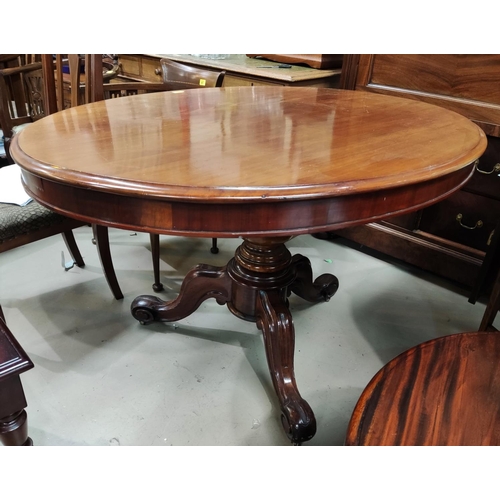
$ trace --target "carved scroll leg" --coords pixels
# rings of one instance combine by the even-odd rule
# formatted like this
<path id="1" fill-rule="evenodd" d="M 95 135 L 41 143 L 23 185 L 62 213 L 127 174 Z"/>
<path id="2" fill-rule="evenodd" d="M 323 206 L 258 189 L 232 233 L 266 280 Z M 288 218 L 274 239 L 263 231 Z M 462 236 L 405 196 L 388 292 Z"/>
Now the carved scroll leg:
<path id="1" fill-rule="evenodd" d="M 210 298 L 215 298 L 220 305 L 224 304 L 230 300 L 231 294 L 231 280 L 224 267 L 222 268 L 202 264 L 193 268 L 186 276 L 182 284 L 178 297 L 170 302 L 166 302 L 154 296 L 146 295 L 138 296 L 132 303 L 131 308 L 132 316 L 143 324 L 148 324 L 154 321 L 161 321 L 166 322 L 179 320 L 188 316 L 200 306 L 202 302 Z"/>
<path id="2" fill-rule="evenodd" d="M 320 276 L 313 281 L 313 276 L 311 264 L 308 258 L 298 254 L 293 256 L 291 265 L 295 268 L 296 278 L 288 289 L 305 300 L 316 303 L 329 300 L 336 292 L 339 286 L 339 282 L 336 276 L 329 274 L 324 274 Z"/>
<path id="3" fill-rule="evenodd" d="M 295 381 L 294 368 L 294 346 L 295 342 L 294 329 L 291 314 L 285 302 L 277 291 L 266 292 L 261 290 L 257 298 L 257 326 L 263 333 L 268 363 L 272 380 L 279 400 L 282 413 L 282 424 L 289 439 L 295 444 L 299 444 L 312 438 L 316 431 L 316 422 L 314 414 L 308 403 L 300 395 Z"/>

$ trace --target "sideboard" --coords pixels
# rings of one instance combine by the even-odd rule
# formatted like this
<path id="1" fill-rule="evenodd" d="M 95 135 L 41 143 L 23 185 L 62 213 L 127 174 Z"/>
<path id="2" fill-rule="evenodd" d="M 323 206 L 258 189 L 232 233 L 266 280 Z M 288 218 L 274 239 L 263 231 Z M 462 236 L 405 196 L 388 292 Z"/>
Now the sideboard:
<path id="1" fill-rule="evenodd" d="M 466 116 L 480 126 L 488 136 L 488 148 L 477 163 L 473 177 L 462 189 L 445 200 L 418 212 L 336 232 L 337 235 L 460 283 L 469 289 L 478 288 L 477 279 L 481 275 L 485 281 L 480 286 L 487 287 L 495 274 L 493 270 L 486 272 L 481 267 L 491 243 L 500 215 L 500 55 L 366 55 L 344 55 L 344 64 L 340 86 L 344 88 L 385 94 L 424 101 L 448 108 Z"/>
<path id="2" fill-rule="evenodd" d="M 220 59 L 212 59 L 186 54 L 118 54 L 118 61 L 121 69 L 120 78 L 153 82 L 162 82 L 160 59 L 164 57 L 182 63 L 201 68 L 223 70 L 227 72 L 222 86 L 245 86 L 268 85 L 301 86 L 308 86 L 338 88 L 340 82 L 341 68 L 327 69 L 316 69 L 303 65 L 293 65 L 289 68 L 278 68 L 279 64 L 265 59 L 247 57 L 245 54 L 229 54 L 225 57 Z"/>

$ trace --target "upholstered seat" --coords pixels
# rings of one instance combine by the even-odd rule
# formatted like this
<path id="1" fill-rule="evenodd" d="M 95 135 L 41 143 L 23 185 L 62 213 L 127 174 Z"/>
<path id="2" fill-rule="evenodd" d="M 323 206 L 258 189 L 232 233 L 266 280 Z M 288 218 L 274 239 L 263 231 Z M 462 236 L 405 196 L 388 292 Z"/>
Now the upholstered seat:
<path id="1" fill-rule="evenodd" d="M 49 228 L 54 224 L 63 223 L 67 218 L 44 207 L 35 201 L 31 201 L 27 206 L 19 206 L 11 204 L 0 203 L 0 243 L 3 243 L 14 238 L 36 232 L 44 228 Z"/>

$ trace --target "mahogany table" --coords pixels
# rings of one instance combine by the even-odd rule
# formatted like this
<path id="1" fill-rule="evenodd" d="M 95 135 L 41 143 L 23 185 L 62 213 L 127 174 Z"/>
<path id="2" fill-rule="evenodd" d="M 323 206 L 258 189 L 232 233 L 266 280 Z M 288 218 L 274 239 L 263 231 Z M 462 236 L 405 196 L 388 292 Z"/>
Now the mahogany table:
<path id="1" fill-rule="evenodd" d="M 22 169 L 25 188 L 32 197 L 53 210 L 87 222 L 152 233 L 202 237 L 240 237 L 244 240 L 224 268 L 198 264 L 185 278 L 178 297 L 169 303 L 150 295 L 138 296 L 130 306 L 134 317 L 145 324 L 155 321 L 176 321 L 191 314 L 205 299 L 214 298 L 238 317 L 253 322 L 262 330 L 270 373 L 281 408 L 283 425 L 290 440 L 297 444 L 312 438 L 316 430 L 315 414 L 300 394 L 294 377 L 294 329 L 287 298 L 292 292 L 313 303 L 330 300 L 338 288 L 337 277 L 327 274 L 313 281 L 311 265 L 306 256 L 292 256 L 284 244 L 295 235 L 333 230 L 419 209 L 440 200 L 461 187 L 472 176 L 474 162 L 487 146 L 484 133 L 465 117 L 441 108 L 412 100 L 344 90 L 263 86 L 207 89 L 149 94 L 109 100 L 69 109 L 42 119 L 21 132 L 13 142 L 11 153 Z"/>

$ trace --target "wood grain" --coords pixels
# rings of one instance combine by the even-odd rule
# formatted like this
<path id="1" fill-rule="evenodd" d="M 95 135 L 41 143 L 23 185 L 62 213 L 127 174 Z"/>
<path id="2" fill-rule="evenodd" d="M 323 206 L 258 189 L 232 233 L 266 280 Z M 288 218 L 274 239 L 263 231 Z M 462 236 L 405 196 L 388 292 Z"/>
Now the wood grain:
<path id="1" fill-rule="evenodd" d="M 346 445 L 451 445 L 500 445 L 500 336 L 495 333 L 475 332 L 446 336 L 423 343 L 401 354 L 381 369 L 370 382 L 363 392 L 356 406 L 348 428 Z"/>
<path id="2" fill-rule="evenodd" d="M 226 236 L 245 234 L 298 234 L 364 222 L 418 208 L 435 202 L 459 188 L 470 177 L 473 162 L 486 148 L 485 134 L 467 119 L 455 113 L 420 102 L 365 93 L 316 88 L 236 87 L 157 93 L 95 103 L 67 110 L 41 120 L 21 133 L 13 146 L 14 159 L 22 168 L 27 189 L 39 201 L 89 222 L 102 221 L 108 225 L 180 234 Z M 132 197 L 140 206 L 133 220 L 128 218 L 130 201 L 123 197 Z M 112 210 L 109 195 L 118 196 Z M 118 216 L 118 209 L 126 212 L 127 216 Z"/>
<path id="3" fill-rule="evenodd" d="M 396 95 L 440 105 L 460 113 L 478 123 L 488 135 L 500 136 L 500 88 L 498 84 L 498 76 L 500 69 L 500 55 L 452 54 L 428 55 L 402 55 L 379 54 L 360 57 L 357 72 L 356 89 L 364 89 L 389 95 Z"/>

